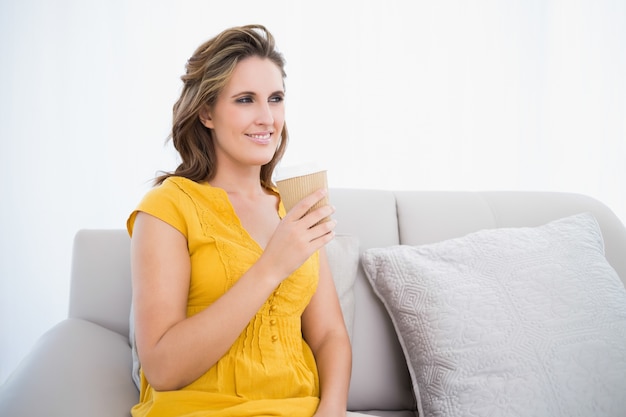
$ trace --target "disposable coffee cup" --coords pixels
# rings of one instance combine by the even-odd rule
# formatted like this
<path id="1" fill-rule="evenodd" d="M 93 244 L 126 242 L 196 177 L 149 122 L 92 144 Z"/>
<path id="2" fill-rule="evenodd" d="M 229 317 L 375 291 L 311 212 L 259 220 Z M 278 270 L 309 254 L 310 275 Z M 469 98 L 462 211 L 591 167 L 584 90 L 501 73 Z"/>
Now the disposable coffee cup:
<path id="1" fill-rule="evenodd" d="M 326 170 L 317 164 L 311 163 L 281 167 L 277 169 L 275 180 L 278 189 L 284 206 L 288 212 L 291 208 L 305 197 L 317 190 L 321 188 L 327 189 L 327 175 Z M 315 204 L 307 213 L 330 203 L 327 196 Z M 330 220 L 330 216 L 320 220 L 320 223 Z"/>

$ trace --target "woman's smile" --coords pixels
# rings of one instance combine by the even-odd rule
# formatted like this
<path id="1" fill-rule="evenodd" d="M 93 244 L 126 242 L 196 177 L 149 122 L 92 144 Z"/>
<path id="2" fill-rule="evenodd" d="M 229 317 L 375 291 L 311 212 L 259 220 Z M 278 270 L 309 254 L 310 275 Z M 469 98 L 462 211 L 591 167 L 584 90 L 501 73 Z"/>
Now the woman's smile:
<path id="1" fill-rule="evenodd" d="M 248 137 L 254 142 L 260 145 L 266 145 L 271 143 L 272 136 L 273 132 L 258 132 L 260 133 L 256 133 L 246 134 L 247 138 Z"/>

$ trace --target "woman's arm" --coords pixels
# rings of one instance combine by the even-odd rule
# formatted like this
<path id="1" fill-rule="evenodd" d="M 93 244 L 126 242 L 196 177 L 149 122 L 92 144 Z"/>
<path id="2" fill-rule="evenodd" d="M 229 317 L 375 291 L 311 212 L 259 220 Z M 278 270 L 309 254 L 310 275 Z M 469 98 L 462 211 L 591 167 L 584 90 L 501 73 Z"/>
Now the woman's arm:
<path id="1" fill-rule="evenodd" d="M 313 253 L 332 239 L 333 222 L 322 223 L 316 227 L 311 226 L 332 213 L 333 209 L 327 205 L 303 217 L 306 210 L 323 197 L 324 192 L 317 192 L 302 200 L 280 223 L 260 259 L 221 297 L 200 313 L 188 318 L 186 314 L 190 277 L 190 262 L 186 239 L 178 230 L 151 215 L 141 212 L 136 216 L 131 243 L 131 265 L 137 348 L 143 371 L 150 384 L 157 390 L 171 390 L 180 388 L 192 382 L 207 371 L 224 355 L 279 283 L 296 269 Z"/>
<path id="2" fill-rule="evenodd" d="M 320 276 L 318 288 L 302 317 L 303 333 L 305 339 L 311 348 L 316 359 L 320 380 L 320 404 L 315 416 L 339 416 L 343 417 L 346 415 L 348 391 L 351 374 L 352 358 L 350 343 L 336 290 L 324 249 L 320 250 Z"/>
<path id="3" fill-rule="evenodd" d="M 170 225 L 146 213 L 137 213 L 131 243 L 133 298 L 135 312 L 137 349 L 145 376 L 156 390 L 173 390 L 188 384 L 204 373 L 227 351 L 251 318 L 262 305 L 277 284 L 277 278 L 261 271 L 249 270 L 230 290 L 208 308 L 187 319 L 187 300 L 190 278 L 190 260 L 185 237 Z"/>

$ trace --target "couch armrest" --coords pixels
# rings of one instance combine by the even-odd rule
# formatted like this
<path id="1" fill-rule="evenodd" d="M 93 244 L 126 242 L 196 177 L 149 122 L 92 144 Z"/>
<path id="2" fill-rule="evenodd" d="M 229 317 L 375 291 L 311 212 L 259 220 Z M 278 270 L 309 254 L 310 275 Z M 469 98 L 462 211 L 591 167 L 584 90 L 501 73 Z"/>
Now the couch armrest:
<path id="1" fill-rule="evenodd" d="M 31 351 L 0 389 L 0 416 L 20 417 L 44 416 L 53 417 L 126 417 L 130 415 L 130 409 L 138 400 L 138 392 L 133 383 L 131 375 L 131 352 L 128 340 L 119 334 L 91 322 L 78 319 L 67 319 L 58 324 L 42 336 Z"/>

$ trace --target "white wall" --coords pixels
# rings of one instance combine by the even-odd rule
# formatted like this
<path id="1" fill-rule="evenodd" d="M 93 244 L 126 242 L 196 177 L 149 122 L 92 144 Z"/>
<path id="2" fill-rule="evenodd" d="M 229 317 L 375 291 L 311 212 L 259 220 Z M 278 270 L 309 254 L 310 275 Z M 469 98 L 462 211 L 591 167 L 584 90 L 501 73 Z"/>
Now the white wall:
<path id="1" fill-rule="evenodd" d="M 606 202 L 622 219 L 626 219 L 626 2 L 618 0 L 396 1 L 383 0 L 311 1 L 101 0 L 0 0 L 0 382 L 4 380 L 41 334 L 67 314 L 72 235 L 80 228 L 121 228 L 158 169 L 174 169 L 176 156 L 164 143 L 185 62 L 198 44 L 227 26 L 256 22 L 266 24 L 274 33 L 288 61 L 288 122 L 293 139 L 287 161 L 316 159 L 327 163 L 332 187 L 475 190 L 480 189 L 553 190 L 586 193 Z"/>

